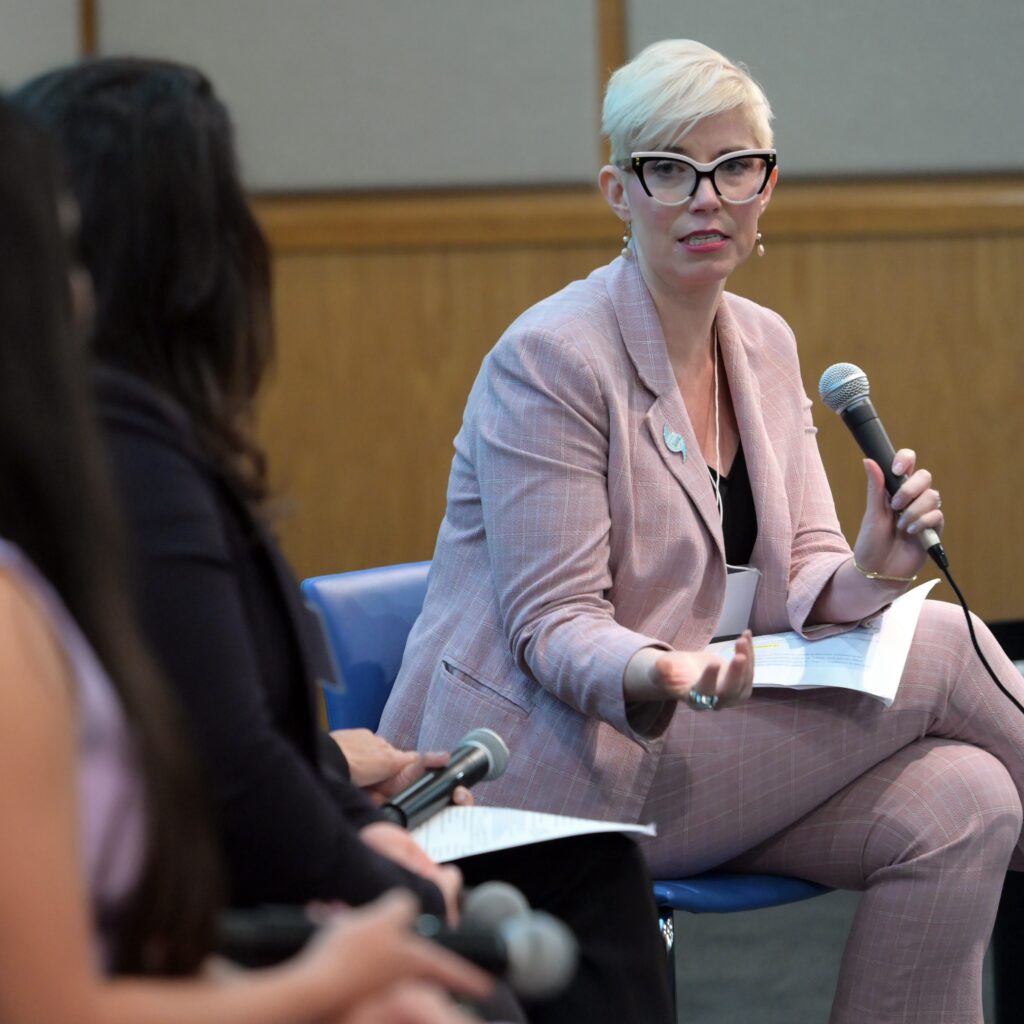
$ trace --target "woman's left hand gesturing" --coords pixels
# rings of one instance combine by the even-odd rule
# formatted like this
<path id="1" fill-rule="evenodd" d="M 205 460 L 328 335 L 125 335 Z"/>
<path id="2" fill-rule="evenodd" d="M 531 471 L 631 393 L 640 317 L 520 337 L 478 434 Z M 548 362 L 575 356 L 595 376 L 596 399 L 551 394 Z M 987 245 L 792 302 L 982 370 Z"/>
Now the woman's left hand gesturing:
<path id="1" fill-rule="evenodd" d="M 883 472 L 875 461 L 864 459 L 864 465 L 868 480 L 866 509 L 854 548 L 855 563 L 863 570 L 908 579 L 916 575 L 924 564 L 927 554 L 920 540 L 920 532 L 927 527 L 941 534 L 944 523 L 939 492 L 931 486 L 932 478 L 929 471 L 916 468 L 916 453 L 909 449 L 900 449 L 895 455 L 891 471 L 908 477 L 891 499 L 885 489 Z"/>

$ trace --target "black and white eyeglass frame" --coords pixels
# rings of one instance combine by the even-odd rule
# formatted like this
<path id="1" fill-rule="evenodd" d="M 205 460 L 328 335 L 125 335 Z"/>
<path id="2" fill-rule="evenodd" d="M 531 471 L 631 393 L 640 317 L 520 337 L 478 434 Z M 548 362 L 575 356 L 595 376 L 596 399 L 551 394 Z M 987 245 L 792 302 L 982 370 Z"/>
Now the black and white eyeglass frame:
<path id="1" fill-rule="evenodd" d="M 716 195 L 724 201 L 734 205 L 741 205 L 751 202 L 762 194 L 777 163 L 777 151 L 773 149 L 746 149 L 725 154 L 710 163 L 699 163 L 677 152 L 661 151 L 643 151 L 633 152 L 630 157 L 630 167 L 636 175 L 645 193 L 656 202 L 666 206 L 676 206 L 683 205 L 691 199 L 699 187 L 701 180 L 706 177 L 710 180 Z M 644 165 L 653 159 L 668 159 L 687 164 L 695 170 L 694 184 L 688 195 L 677 201 L 669 203 L 654 196 L 644 177 Z M 720 166 L 730 161 L 744 157 L 759 157 L 765 160 L 765 170 L 764 177 L 759 187 L 749 198 L 740 200 L 732 199 L 722 194 L 715 179 L 715 174 Z"/>

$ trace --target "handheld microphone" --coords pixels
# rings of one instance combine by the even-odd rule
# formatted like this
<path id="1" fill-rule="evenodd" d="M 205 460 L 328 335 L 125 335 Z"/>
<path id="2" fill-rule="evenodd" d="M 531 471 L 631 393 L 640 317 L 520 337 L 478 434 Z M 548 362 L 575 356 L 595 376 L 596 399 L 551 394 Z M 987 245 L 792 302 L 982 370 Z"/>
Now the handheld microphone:
<path id="1" fill-rule="evenodd" d="M 509 883 L 493 880 L 465 890 L 461 912 L 461 924 L 467 928 L 480 929 L 493 929 L 512 918 L 525 916 L 531 913 L 530 905 L 521 891 Z"/>
<path id="2" fill-rule="evenodd" d="M 515 993 L 529 1000 L 547 1000 L 563 991 L 575 976 L 578 959 L 578 946 L 575 936 L 563 922 L 542 911 L 532 911 L 520 892 L 505 882 L 488 882 L 470 891 L 467 895 L 461 923 L 457 929 L 451 929 L 433 915 L 420 915 L 414 926 L 415 931 L 499 977 L 504 978 Z"/>
<path id="3" fill-rule="evenodd" d="M 868 379 L 863 370 L 851 363 L 836 363 L 824 371 L 819 384 L 819 393 L 824 404 L 840 415 L 865 455 L 877 463 L 883 471 L 887 491 L 892 496 L 907 478 L 893 473 L 891 468 L 895 450 L 869 398 L 870 389 Z M 919 533 L 921 542 L 934 561 L 943 569 L 948 568 L 948 559 L 936 530 L 928 528 Z"/>
<path id="4" fill-rule="evenodd" d="M 448 928 L 433 915 L 422 915 L 414 926 L 417 933 L 430 939 L 497 976 L 505 979 L 516 994 L 531 1000 L 549 999 L 563 991 L 575 975 L 578 958 L 578 948 L 575 937 L 564 923 L 543 911 L 534 911 L 525 916 L 511 918 L 495 929 Z"/>
<path id="5" fill-rule="evenodd" d="M 229 908 L 219 914 L 217 924 L 217 949 L 220 954 L 244 967 L 261 967 L 276 964 L 297 953 L 313 935 L 319 922 L 304 906 L 269 903 L 247 908 Z M 495 930 L 512 918 L 529 916 L 531 909 L 525 897 L 517 888 L 505 882 L 490 881 L 464 891 L 461 925 L 475 932 Z"/>
<path id="6" fill-rule="evenodd" d="M 418 933 L 507 981 L 513 991 L 526 998 L 541 1000 L 558 994 L 573 980 L 578 959 L 578 943 L 566 924 L 541 911 L 532 911 L 520 891 L 505 883 L 489 882 L 468 891 L 461 925 L 454 930 L 432 915 L 420 915 L 412 927 Z M 263 967 L 281 962 L 301 950 L 319 927 L 304 907 L 289 905 L 265 905 L 247 910 L 232 910 L 220 914 L 218 952 L 246 967 Z"/>
<path id="7" fill-rule="evenodd" d="M 261 968 L 277 964 L 296 954 L 314 934 L 318 925 L 302 906 L 279 904 L 264 904 L 251 908 L 233 908 L 222 911 L 217 918 L 216 950 L 218 954 L 239 965 L 248 968 Z"/>
<path id="8" fill-rule="evenodd" d="M 464 736 L 452 753 L 447 765 L 429 772 L 380 808 L 381 813 L 390 820 L 407 828 L 412 828 L 450 804 L 453 791 L 459 785 L 470 786 L 479 781 L 491 781 L 505 772 L 510 754 L 507 747 L 499 735 L 492 730 L 480 727 L 472 730 Z"/>

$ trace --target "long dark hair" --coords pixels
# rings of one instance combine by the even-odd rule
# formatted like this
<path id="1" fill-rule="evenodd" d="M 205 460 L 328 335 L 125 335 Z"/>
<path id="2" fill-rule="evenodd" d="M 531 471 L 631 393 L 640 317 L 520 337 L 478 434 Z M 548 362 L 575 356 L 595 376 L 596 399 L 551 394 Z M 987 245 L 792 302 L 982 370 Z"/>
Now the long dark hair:
<path id="1" fill-rule="evenodd" d="M 119 540 L 120 532 L 89 392 L 88 354 L 72 334 L 70 319 L 68 241 L 57 214 L 63 186 L 48 140 L 0 99 L 0 500 L 0 535 L 18 545 L 49 580 L 105 665 L 122 703 L 144 775 L 148 813 L 148 849 L 143 874 L 117 936 L 114 968 L 122 972 L 170 974 L 192 972 L 211 947 L 219 892 L 212 834 L 200 810 L 204 799 L 189 757 L 178 737 L 175 710 L 140 643 L 129 604 Z"/>
<path id="2" fill-rule="evenodd" d="M 15 102 L 45 123 L 58 136 L 82 213 L 81 235 L 82 259 L 93 277 L 96 296 L 95 350 L 99 358 L 137 374 L 179 402 L 189 414 L 209 457 L 253 500 L 264 496 L 266 461 L 250 430 L 253 401 L 273 352 L 270 300 L 270 265 L 267 245 L 248 205 L 239 180 L 230 117 L 205 76 L 194 68 L 162 61 L 110 57 L 61 68 L 35 78 L 14 93 Z"/>

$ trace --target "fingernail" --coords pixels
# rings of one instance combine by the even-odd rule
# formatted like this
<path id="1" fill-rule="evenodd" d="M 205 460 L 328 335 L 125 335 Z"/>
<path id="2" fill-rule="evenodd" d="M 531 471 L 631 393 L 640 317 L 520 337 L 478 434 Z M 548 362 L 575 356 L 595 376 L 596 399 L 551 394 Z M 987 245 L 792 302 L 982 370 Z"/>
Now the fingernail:
<path id="1" fill-rule="evenodd" d="M 918 522 L 916 522 L 907 529 L 907 533 L 912 535 L 918 533 L 922 525 Z"/>
<path id="2" fill-rule="evenodd" d="M 903 530 L 905 526 L 906 516 L 902 514 L 898 519 L 896 523 L 896 530 Z"/>
<path id="3" fill-rule="evenodd" d="M 892 468 L 893 473 L 898 475 L 903 474 L 906 468 L 906 463 L 898 459 L 893 461 Z"/>

